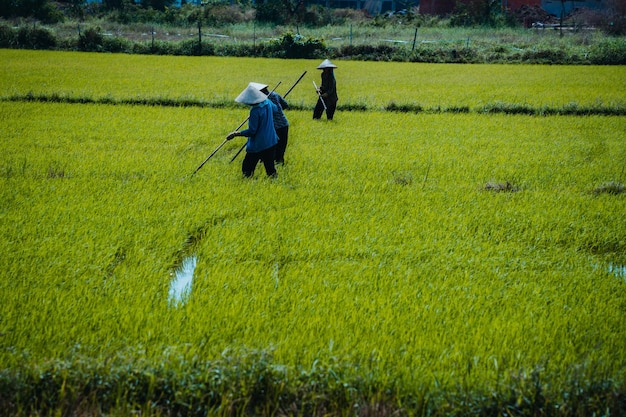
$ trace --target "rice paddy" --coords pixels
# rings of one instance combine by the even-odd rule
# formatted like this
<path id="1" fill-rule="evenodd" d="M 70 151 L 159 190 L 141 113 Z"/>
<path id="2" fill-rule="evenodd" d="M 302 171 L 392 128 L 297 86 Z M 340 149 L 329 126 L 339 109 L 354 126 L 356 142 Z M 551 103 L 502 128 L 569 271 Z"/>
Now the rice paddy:
<path id="1" fill-rule="evenodd" d="M 390 101 L 425 106 L 479 106 L 497 101 L 531 106 L 603 103 L 624 106 L 623 67 L 465 66 L 341 62 L 336 72 L 340 102 L 366 103 L 368 111 L 338 111 L 333 122 L 311 120 L 317 62 L 223 58 L 172 58 L 0 50 L 4 65 L 0 72 L 0 237 L 0 365 L 0 405 L 11 415 L 71 413 L 173 415 L 349 415 L 581 415 L 623 413 L 626 375 L 626 218 L 624 214 L 626 119 L 622 116 L 537 116 L 522 114 L 385 112 Z M 243 143 L 240 137 L 228 143 L 193 176 L 194 169 L 248 116 L 246 107 L 219 108 L 209 105 L 234 99 L 249 81 L 281 82 L 280 94 L 306 69 L 309 73 L 287 98 L 299 107 L 286 112 L 291 124 L 286 159 L 275 180 L 265 178 L 262 167 L 248 180 L 241 177 L 241 158 L 229 162 Z M 194 97 L 208 106 L 188 107 L 27 101 L 11 99 L 28 93 L 85 97 Z M 546 79 L 559 79 L 545 90 Z"/>

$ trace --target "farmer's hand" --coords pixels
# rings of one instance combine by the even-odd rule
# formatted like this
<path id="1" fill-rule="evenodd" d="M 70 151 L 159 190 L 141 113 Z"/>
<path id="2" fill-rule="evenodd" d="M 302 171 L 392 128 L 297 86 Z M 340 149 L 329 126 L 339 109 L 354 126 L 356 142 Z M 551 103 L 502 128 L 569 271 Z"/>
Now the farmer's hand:
<path id="1" fill-rule="evenodd" d="M 235 131 L 227 135 L 226 139 L 229 140 L 231 140 L 239 134 L 237 133 L 239 132 Z"/>

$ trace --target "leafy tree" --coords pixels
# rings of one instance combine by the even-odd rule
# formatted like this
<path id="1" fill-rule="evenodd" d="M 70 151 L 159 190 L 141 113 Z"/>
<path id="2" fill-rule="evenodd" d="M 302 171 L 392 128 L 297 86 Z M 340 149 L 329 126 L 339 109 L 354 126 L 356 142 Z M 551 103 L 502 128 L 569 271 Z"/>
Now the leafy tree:
<path id="1" fill-rule="evenodd" d="M 124 0 L 103 0 L 103 4 L 107 9 L 114 10 L 122 10 L 124 7 Z"/>
<path id="2" fill-rule="evenodd" d="M 147 9 L 152 9 L 160 11 L 165 11 L 167 7 L 171 6 L 173 4 L 173 0 L 140 0 L 136 5 L 134 0 L 103 0 L 103 5 L 107 8 L 111 10 L 121 10 L 132 9 L 135 5 L 142 8 Z"/>
<path id="3" fill-rule="evenodd" d="M 457 1 L 454 12 L 451 17 L 451 24 L 455 26 L 468 26 L 483 25 L 492 26 L 496 24 L 502 14 L 501 5 L 501 0 L 475 0 L 468 2 L 463 2 Z"/>
<path id="4" fill-rule="evenodd" d="M 301 23 L 303 20 L 306 13 L 306 6 L 304 0 L 268 0 L 262 3 L 258 2 L 256 6 L 257 12 L 257 20 L 267 22 L 278 24 L 293 23 Z"/>
<path id="5" fill-rule="evenodd" d="M 165 11 L 166 7 L 171 6 L 173 2 L 173 0 L 141 0 L 141 6 L 145 8 L 151 8 L 155 10 L 161 11 Z"/>
<path id="6" fill-rule="evenodd" d="M 87 0 L 66 0 L 66 1 L 69 6 L 69 12 L 70 12 L 72 16 L 77 17 L 82 19 L 84 17 L 84 13 L 85 9 L 84 8 L 86 1 Z"/>
<path id="7" fill-rule="evenodd" d="M 33 17 L 45 23 L 56 23 L 63 20 L 63 17 L 60 11 L 48 0 L 2 0 L 0 3 L 0 17 L 8 18 L 19 17 Z"/>

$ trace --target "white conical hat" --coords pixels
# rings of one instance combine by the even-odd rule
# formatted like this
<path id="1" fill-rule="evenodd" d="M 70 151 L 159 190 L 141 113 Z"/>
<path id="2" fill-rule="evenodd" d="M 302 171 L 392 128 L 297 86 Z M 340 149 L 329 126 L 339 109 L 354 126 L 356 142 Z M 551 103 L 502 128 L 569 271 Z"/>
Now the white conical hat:
<path id="1" fill-rule="evenodd" d="M 250 82 L 249 85 L 255 88 L 260 91 L 268 87 L 268 85 L 260 83 L 254 82 Z"/>
<path id="2" fill-rule="evenodd" d="M 333 64 L 330 60 L 326 59 L 317 67 L 317 69 L 332 68 L 337 68 L 337 66 Z"/>
<path id="3" fill-rule="evenodd" d="M 268 97 L 256 88 L 249 84 L 239 95 L 235 100 L 236 102 L 249 105 L 252 105 L 260 103 Z"/>

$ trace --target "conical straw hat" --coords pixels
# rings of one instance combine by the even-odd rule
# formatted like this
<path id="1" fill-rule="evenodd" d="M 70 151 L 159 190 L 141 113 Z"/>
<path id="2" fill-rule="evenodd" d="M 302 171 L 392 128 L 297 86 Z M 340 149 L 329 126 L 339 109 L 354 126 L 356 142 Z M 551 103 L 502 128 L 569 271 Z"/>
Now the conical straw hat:
<path id="1" fill-rule="evenodd" d="M 254 82 L 250 82 L 249 85 L 255 88 L 260 91 L 268 87 L 268 85 L 260 83 Z"/>
<path id="2" fill-rule="evenodd" d="M 249 105 L 252 105 L 260 103 L 266 99 L 266 95 L 261 92 L 253 86 L 249 84 L 239 95 L 235 100 L 236 102 Z"/>
<path id="3" fill-rule="evenodd" d="M 333 68 L 337 68 L 337 66 L 333 64 L 330 60 L 326 59 L 316 68 L 318 69 Z"/>

